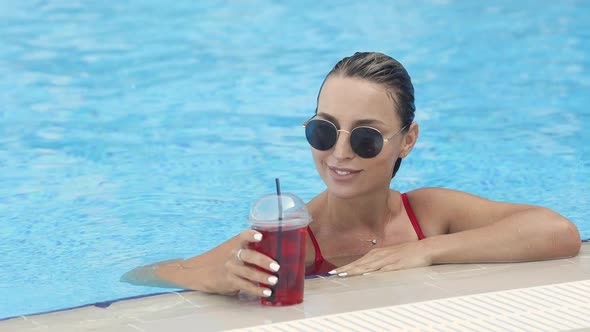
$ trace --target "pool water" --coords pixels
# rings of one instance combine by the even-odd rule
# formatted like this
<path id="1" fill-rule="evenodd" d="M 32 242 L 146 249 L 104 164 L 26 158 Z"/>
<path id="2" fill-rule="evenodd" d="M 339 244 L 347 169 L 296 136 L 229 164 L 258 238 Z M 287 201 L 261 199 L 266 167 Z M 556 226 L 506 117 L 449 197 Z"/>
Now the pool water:
<path id="1" fill-rule="evenodd" d="M 466 191 L 492 199 L 543 205 L 558 211 L 578 225 L 583 238 L 589 239 L 590 115 L 590 46 L 589 1 L 497 1 L 487 4 L 473 1 L 339 1 L 331 4 L 317 1 L 234 1 L 228 2 L 162 1 L 88 2 L 66 1 L 0 1 L 0 255 L 0 318 L 8 317 L 157 292 L 162 289 L 132 286 L 118 282 L 121 274 L 141 264 L 202 253 L 245 228 L 248 209 L 256 196 L 274 191 L 274 177 L 280 177 L 283 190 L 308 200 L 325 188 L 315 170 L 300 124 L 313 114 L 317 92 L 322 79 L 338 59 L 360 50 L 382 51 L 396 57 L 408 68 L 416 88 L 416 119 L 422 128 L 419 142 L 391 185 L 402 192 L 424 186 L 438 186 Z"/>

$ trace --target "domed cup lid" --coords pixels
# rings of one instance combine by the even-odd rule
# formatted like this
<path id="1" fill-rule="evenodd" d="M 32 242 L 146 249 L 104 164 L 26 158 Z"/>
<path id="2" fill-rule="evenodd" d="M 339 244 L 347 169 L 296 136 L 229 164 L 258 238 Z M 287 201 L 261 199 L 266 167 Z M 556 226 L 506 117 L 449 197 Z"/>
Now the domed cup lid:
<path id="1" fill-rule="evenodd" d="M 263 195 L 256 200 L 251 208 L 248 221 L 251 226 L 260 227 L 274 227 L 279 225 L 289 228 L 293 228 L 307 226 L 312 220 L 311 216 L 308 211 L 305 204 L 300 198 L 293 194 L 289 193 L 284 193 L 280 195 L 274 194 Z"/>

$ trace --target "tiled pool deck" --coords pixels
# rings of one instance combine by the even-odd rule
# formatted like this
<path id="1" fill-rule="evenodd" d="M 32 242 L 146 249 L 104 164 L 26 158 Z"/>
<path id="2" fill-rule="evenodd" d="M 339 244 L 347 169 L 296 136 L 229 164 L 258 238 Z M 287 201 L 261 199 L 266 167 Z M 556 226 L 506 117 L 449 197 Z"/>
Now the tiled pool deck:
<path id="1" fill-rule="evenodd" d="M 172 293 L 116 302 L 105 308 L 92 306 L 40 315 L 24 316 L 0 322 L 0 331 L 147 331 L 151 332 L 192 331 L 216 331 L 265 325 L 273 323 L 311 318 L 354 311 L 393 306 L 454 297 L 579 281 L 590 280 L 590 243 L 585 242 L 579 255 L 573 258 L 549 261 L 505 264 L 479 264 L 443 265 L 355 277 L 322 277 L 306 280 L 305 289 L 305 301 L 298 305 L 283 307 L 264 307 L 253 299 L 230 297 L 191 292 Z M 590 297 L 582 296 L 582 306 L 590 311 Z M 563 316 L 563 330 L 568 330 L 572 320 Z M 581 329 L 590 331 L 590 323 Z M 546 330 L 555 330 L 555 327 L 546 327 Z M 269 331 L 279 330 L 271 327 Z"/>

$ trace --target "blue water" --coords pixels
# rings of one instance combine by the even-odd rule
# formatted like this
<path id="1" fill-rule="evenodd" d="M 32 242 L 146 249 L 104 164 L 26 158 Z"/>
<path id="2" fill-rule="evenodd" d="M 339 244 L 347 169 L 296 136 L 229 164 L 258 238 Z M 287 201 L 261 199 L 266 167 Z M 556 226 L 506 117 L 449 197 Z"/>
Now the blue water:
<path id="1" fill-rule="evenodd" d="M 422 130 L 419 142 L 391 186 L 402 191 L 424 186 L 439 186 L 467 191 L 492 199 L 546 205 L 576 222 L 584 238 L 590 238 L 589 203 L 590 153 L 590 71 L 590 1 L 496 1 L 485 4 L 475 1 L 340 1 L 330 4 L 318 1 L 231 1 L 227 2 L 163 1 L 0 1 L 0 272 L 0 318 L 161 291 L 155 288 L 134 287 L 118 282 L 120 274 L 140 264 L 201 253 L 244 228 L 249 206 L 256 196 L 273 191 L 274 177 L 280 177 L 283 189 L 308 200 L 325 188 L 315 171 L 300 124 L 312 114 L 318 88 L 325 74 L 338 59 L 361 49 L 389 53 L 405 64 L 415 82 L 417 118 Z"/>

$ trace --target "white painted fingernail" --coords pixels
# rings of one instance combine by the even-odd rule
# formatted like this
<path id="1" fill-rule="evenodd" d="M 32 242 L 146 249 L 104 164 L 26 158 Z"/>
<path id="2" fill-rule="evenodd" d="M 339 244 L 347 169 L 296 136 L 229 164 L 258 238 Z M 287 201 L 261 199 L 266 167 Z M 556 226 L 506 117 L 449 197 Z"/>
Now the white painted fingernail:
<path id="1" fill-rule="evenodd" d="M 263 292 L 264 296 L 268 297 L 272 295 L 272 291 L 268 289 L 267 289 L 263 290 Z"/>
<path id="2" fill-rule="evenodd" d="M 339 273 L 338 276 L 341 277 L 345 277 L 349 274 L 345 272 L 341 273 Z"/>
<path id="3" fill-rule="evenodd" d="M 367 272 L 362 274 L 363 276 L 368 275 L 369 275 L 373 272 Z"/>
<path id="4" fill-rule="evenodd" d="M 275 262 L 272 262 L 269 266 L 272 271 L 276 272 L 280 269 L 280 265 Z"/>
<path id="5" fill-rule="evenodd" d="M 337 273 L 337 271 L 336 270 L 332 270 L 328 272 L 328 274 L 333 275 Z"/>
<path id="6" fill-rule="evenodd" d="M 262 235 L 261 233 L 257 233 L 253 235 L 254 240 L 257 241 L 261 241 L 262 239 Z"/>
<path id="7" fill-rule="evenodd" d="M 268 276 L 268 281 L 270 285 L 274 285 L 278 282 L 278 278 L 275 276 L 270 276 L 269 278 Z"/>

